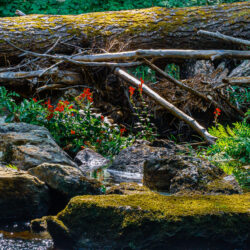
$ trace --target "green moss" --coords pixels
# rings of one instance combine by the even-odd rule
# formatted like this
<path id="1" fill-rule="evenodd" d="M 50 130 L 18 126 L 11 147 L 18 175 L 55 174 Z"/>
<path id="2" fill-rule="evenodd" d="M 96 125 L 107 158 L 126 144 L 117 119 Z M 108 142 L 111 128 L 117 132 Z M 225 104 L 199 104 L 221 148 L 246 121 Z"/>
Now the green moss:
<path id="1" fill-rule="evenodd" d="M 197 237 L 197 231 L 206 238 L 228 240 L 246 236 L 248 231 L 250 198 L 250 194 L 225 196 L 224 195 L 212 196 L 195 196 L 191 197 L 183 196 L 179 197 L 171 196 L 164 196 L 153 193 L 147 194 L 95 196 L 82 196 L 74 197 L 65 209 L 57 215 L 57 220 L 61 221 L 67 228 L 74 239 L 80 238 L 84 235 L 89 238 L 101 241 L 111 241 L 118 245 L 122 241 L 124 245 L 132 243 L 138 246 L 143 244 L 147 237 L 155 241 L 159 240 L 165 242 L 170 236 L 174 239 L 187 239 Z"/>
<path id="2" fill-rule="evenodd" d="M 233 185 L 228 182 L 222 181 L 224 180 L 217 179 L 212 182 L 208 183 L 206 187 L 208 192 L 226 192 L 231 190 L 235 190 L 234 189 Z"/>
<path id="3" fill-rule="evenodd" d="M 135 194 L 152 192 L 149 189 L 144 186 L 142 186 L 136 183 L 121 183 L 118 185 L 113 186 L 106 191 L 106 194 L 126 194 L 124 195 L 130 194 Z"/>

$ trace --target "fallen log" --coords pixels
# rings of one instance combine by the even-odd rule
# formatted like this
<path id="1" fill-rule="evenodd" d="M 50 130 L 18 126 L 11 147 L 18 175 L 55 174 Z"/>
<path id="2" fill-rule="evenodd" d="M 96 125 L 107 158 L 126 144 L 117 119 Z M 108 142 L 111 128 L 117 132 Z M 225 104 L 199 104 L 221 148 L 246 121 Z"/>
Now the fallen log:
<path id="1" fill-rule="evenodd" d="M 0 18 L 0 56 L 15 56 L 19 55 L 19 51 L 4 42 L 7 37 L 10 41 L 15 41 L 17 46 L 27 50 L 31 50 L 43 53 L 49 47 L 60 37 L 63 37 L 54 51 L 58 53 L 70 53 L 77 47 L 98 47 L 105 48 L 109 42 L 115 39 L 122 42 L 128 43 L 127 49 L 148 48 L 171 48 L 194 49 L 208 48 L 228 49 L 229 47 L 225 42 L 216 40 L 207 39 L 198 35 L 197 30 L 204 29 L 210 31 L 216 30 L 222 33 L 244 39 L 249 40 L 250 36 L 250 2 L 240 2 L 236 3 L 211 6 L 170 9 L 157 7 L 146 9 L 97 13 L 91 13 L 73 16 L 69 15 L 60 16 L 42 15 L 30 15 L 15 17 L 10 17 Z"/>
<path id="2" fill-rule="evenodd" d="M 172 114 L 179 119 L 183 120 L 184 121 L 189 125 L 201 136 L 210 144 L 214 144 L 217 138 L 209 134 L 207 130 L 203 127 L 193 118 L 189 116 L 169 102 L 163 98 L 150 88 L 144 84 L 143 83 L 142 88 L 143 93 L 144 93 L 150 97 L 155 101 L 166 109 Z M 140 81 L 133 77 L 125 71 L 119 68 L 115 68 L 114 73 L 127 82 L 138 88 L 140 87 L 141 83 Z"/>

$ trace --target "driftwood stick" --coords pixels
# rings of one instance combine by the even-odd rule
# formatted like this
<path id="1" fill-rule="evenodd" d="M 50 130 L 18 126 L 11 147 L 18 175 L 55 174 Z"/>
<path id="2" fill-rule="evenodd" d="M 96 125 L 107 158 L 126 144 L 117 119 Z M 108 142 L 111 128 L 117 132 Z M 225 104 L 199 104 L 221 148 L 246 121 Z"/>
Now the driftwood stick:
<path id="1" fill-rule="evenodd" d="M 23 12 L 17 9 L 15 12 L 16 15 L 21 16 L 25 16 L 27 15 Z"/>
<path id="2" fill-rule="evenodd" d="M 53 82 L 58 83 L 62 83 L 68 85 L 78 85 L 82 83 L 82 78 L 80 73 L 75 72 L 63 70 L 58 70 L 58 68 L 54 68 L 45 72 L 44 75 L 47 75 L 52 76 Z M 12 84 L 19 85 L 20 83 L 19 79 L 20 80 L 36 78 L 40 77 L 40 74 L 44 72 L 43 68 L 42 70 L 24 72 L 26 71 L 14 72 L 6 72 L 0 73 L 0 83 L 8 82 L 12 82 Z"/>
<path id="3" fill-rule="evenodd" d="M 155 50 L 151 49 L 147 50 L 138 49 L 140 50 L 115 53 L 105 53 L 99 54 L 85 55 L 73 56 L 72 59 L 79 61 L 94 62 L 103 61 L 126 60 L 145 58 L 158 58 L 179 59 L 204 59 L 209 60 L 215 57 L 218 58 L 229 58 L 246 59 L 250 59 L 250 51 L 223 50 L 168 50 L 170 49 Z"/>
<path id="4" fill-rule="evenodd" d="M 38 93 L 39 93 L 46 90 L 50 90 L 59 89 L 63 87 L 65 87 L 65 85 L 63 84 L 48 84 L 50 85 L 45 85 L 41 87 L 40 87 L 35 91 Z"/>
<path id="5" fill-rule="evenodd" d="M 221 81 L 223 82 L 231 85 L 249 85 L 250 83 L 250 77 L 248 76 L 246 77 L 237 77 L 225 78 Z"/>
<path id="6" fill-rule="evenodd" d="M 161 75 L 168 80 L 182 89 L 183 89 L 205 100 L 209 103 L 212 103 L 215 107 L 219 107 L 225 114 L 229 115 L 222 105 L 221 105 L 214 100 L 213 99 L 211 96 L 209 99 L 209 97 L 194 89 L 179 81 L 174 78 L 156 66 L 146 59 L 144 59 L 145 61 L 150 67 Z"/>
<path id="7" fill-rule="evenodd" d="M 27 71 L 11 72 L 12 71 L 4 72 L 0 73 L 0 82 L 7 81 L 11 81 L 16 79 L 20 79 L 33 78 L 37 77 L 45 70 L 39 70 L 35 71 L 31 71 L 25 72 Z M 45 75 L 51 75 L 59 73 L 57 68 L 53 68 L 45 73 Z"/>
<path id="8" fill-rule="evenodd" d="M 7 40 L 5 40 L 8 44 L 17 49 L 25 53 L 22 55 L 28 55 L 36 57 L 47 58 L 52 59 L 58 61 L 63 61 L 67 62 L 81 66 L 87 66 L 98 67 L 102 66 L 113 67 L 131 67 L 138 66 L 142 64 L 141 62 L 121 62 L 123 63 L 115 62 L 102 62 L 78 61 L 71 58 L 76 58 L 73 56 L 60 55 L 56 55 L 42 54 L 25 50 L 16 46 L 11 42 Z"/>
<path id="9" fill-rule="evenodd" d="M 233 77 L 229 78 L 226 78 L 222 79 L 222 83 L 214 87 L 213 90 L 214 90 L 218 89 L 223 88 L 230 85 L 235 86 L 247 87 L 250 83 L 250 77 Z"/>
<path id="10" fill-rule="evenodd" d="M 212 32 L 203 30 L 199 30 L 197 33 L 198 35 L 211 37 L 214 38 L 220 39 L 227 42 L 237 44 L 243 45 L 250 46 L 250 41 L 242 39 L 237 38 L 230 36 L 224 35 L 218 32 L 219 31 L 215 32 Z"/>
<path id="11" fill-rule="evenodd" d="M 159 104 L 165 108 L 172 114 L 178 118 L 184 121 L 188 124 L 201 136 L 210 144 L 214 144 L 216 139 L 217 138 L 209 134 L 207 130 L 199 124 L 196 120 L 189 116 L 169 102 L 163 98 L 154 91 L 144 84 L 142 87 L 142 91 L 147 95 L 157 102 Z M 114 73 L 124 80 L 137 88 L 140 86 L 141 82 L 129 74 L 125 71 L 119 68 L 115 68 Z"/>

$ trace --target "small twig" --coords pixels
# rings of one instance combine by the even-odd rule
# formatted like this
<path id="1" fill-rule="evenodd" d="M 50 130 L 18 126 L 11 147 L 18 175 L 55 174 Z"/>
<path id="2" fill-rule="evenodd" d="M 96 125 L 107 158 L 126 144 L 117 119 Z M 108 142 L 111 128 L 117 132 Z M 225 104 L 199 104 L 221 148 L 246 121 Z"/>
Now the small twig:
<path id="1" fill-rule="evenodd" d="M 27 15 L 23 12 L 19 10 L 16 10 L 15 13 L 16 15 L 21 16 L 25 16 Z"/>

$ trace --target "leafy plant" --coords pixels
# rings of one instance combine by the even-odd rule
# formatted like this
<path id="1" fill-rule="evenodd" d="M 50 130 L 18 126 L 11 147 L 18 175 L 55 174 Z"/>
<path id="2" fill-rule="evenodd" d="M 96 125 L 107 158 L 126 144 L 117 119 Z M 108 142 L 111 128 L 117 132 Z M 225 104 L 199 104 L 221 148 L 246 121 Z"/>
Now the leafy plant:
<path id="1" fill-rule="evenodd" d="M 64 101 L 60 100 L 54 108 L 49 99 L 45 102 L 39 101 L 35 98 L 29 100 L 25 99 L 20 105 L 15 104 L 11 97 L 17 95 L 13 93 L 8 94 L 5 88 L 1 87 L 0 90 L 1 95 L 0 98 L 1 107 L 7 109 L 10 114 L 6 120 L 7 122 L 16 121 L 24 122 L 37 125 L 44 126 L 48 129 L 58 144 L 69 153 L 74 154 L 81 149 L 88 147 L 93 149 L 105 156 L 112 156 L 118 153 L 123 148 L 127 147 L 133 140 L 132 136 L 127 137 L 123 136 L 126 130 L 125 128 L 120 128 L 111 124 L 101 115 L 97 115 L 92 112 L 93 102 L 92 94 L 89 89 L 84 89 L 84 92 L 76 98 L 74 104 L 66 100 Z"/>
<path id="2" fill-rule="evenodd" d="M 234 174 L 238 179 L 241 184 L 248 185 L 250 184 L 249 175 L 249 170 L 244 169 L 244 166 L 250 164 L 250 126 L 245 119 L 242 123 L 238 122 L 233 124 L 233 127 L 227 126 L 225 127 L 221 124 L 217 123 L 217 125 L 209 129 L 210 134 L 214 135 L 218 138 L 215 144 L 209 147 L 206 151 L 206 155 L 209 160 L 222 168 L 229 174 Z"/>
<path id="3" fill-rule="evenodd" d="M 237 0 L 178 0 L 180 1 L 172 0 L 133 0 L 135 1 L 127 0 L 42 0 L 44 1 L 32 0 L 27 1 L 23 0 L 1 0 L 0 11 L 0 16 L 14 16 L 17 9 L 22 11 L 27 14 L 78 14 L 90 12 L 103 11 L 115 11 L 120 10 L 131 9 L 146 8 L 154 6 L 166 7 L 170 8 L 177 7 L 184 7 L 204 5 L 211 5 L 223 3 L 230 3 L 239 1 Z"/>
<path id="4" fill-rule="evenodd" d="M 8 164 L 6 167 L 13 169 L 18 171 L 20 169 L 14 165 Z"/>
<path id="5" fill-rule="evenodd" d="M 132 104 L 134 111 L 134 115 L 138 118 L 138 122 L 136 124 L 135 129 L 136 129 L 140 130 L 138 131 L 135 137 L 138 139 L 141 139 L 151 141 L 155 139 L 156 133 L 156 129 L 155 125 L 151 122 L 151 118 L 152 118 L 148 108 L 147 104 L 144 99 L 142 92 L 142 86 L 144 82 L 144 81 L 141 77 L 141 83 L 138 90 L 139 94 L 140 101 L 141 107 L 140 105 L 136 105 L 133 99 L 135 88 L 134 88 L 130 86 L 129 89 L 130 97 L 130 101 Z"/>

